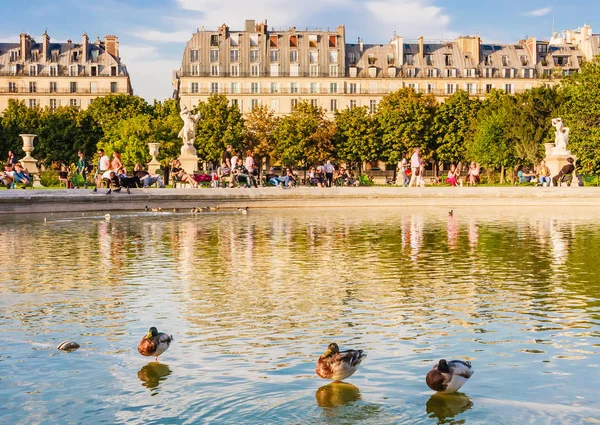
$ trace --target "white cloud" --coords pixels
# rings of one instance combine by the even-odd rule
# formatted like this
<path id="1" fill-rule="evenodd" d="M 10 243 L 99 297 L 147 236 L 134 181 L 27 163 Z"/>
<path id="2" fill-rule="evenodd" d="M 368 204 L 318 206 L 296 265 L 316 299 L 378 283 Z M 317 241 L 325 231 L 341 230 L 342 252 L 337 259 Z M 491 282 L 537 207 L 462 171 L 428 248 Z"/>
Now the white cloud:
<path id="1" fill-rule="evenodd" d="M 551 13 L 553 9 L 551 8 L 553 7 L 545 7 L 526 12 L 525 15 L 535 17 L 540 17 L 545 16 Z"/>
<path id="2" fill-rule="evenodd" d="M 168 43 L 187 43 L 191 39 L 192 35 L 191 31 L 186 31 L 166 32 L 144 28 L 140 28 L 133 32 L 127 33 L 137 38 L 142 40 L 159 42 Z"/>
<path id="3" fill-rule="evenodd" d="M 378 21 L 378 27 L 384 27 L 388 29 L 392 26 L 396 28 L 396 32 L 400 35 L 411 37 L 422 36 L 430 38 L 439 38 L 450 39 L 454 38 L 459 34 L 449 29 L 450 17 L 444 13 L 442 8 L 432 5 L 429 2 L 421 0 L 382 0 L 378 1 L 370 1 L 365 4 L 367 8 Z"/>
<path id="4" fill-rule="evenodd" d="M 150 102 L 155 98 L 159 100 L 163 100 L 171 97 L 173 91 L 172 84 L 172 71 L 180 68 L 180 60 L 173 60 L 161 59 L 161 54 L 157 47 L 145 45 L 129 45 L 121 44 L 119 48 L 121 57 L 126 65 L 130 76 L 133 89 L 135 94 L 143 97 Z"/>

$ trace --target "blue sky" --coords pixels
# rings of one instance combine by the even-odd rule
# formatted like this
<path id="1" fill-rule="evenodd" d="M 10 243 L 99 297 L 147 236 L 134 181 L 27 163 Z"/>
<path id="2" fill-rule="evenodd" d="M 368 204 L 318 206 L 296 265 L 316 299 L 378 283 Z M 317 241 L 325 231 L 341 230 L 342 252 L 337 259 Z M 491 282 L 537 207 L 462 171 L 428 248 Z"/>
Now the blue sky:
<path id="1" fill-rule="evenodd" d="M 178 68 L 186 42 L 194 31 L 201 26 L 212 29 L 225 22 L 232 29 L 243 29 L 244 19 L 267 20 L 270 26 L 323 27 L 335 28 L 339 24 L 346 24 L 347 42 L 355 42 L 360 35 L 366 43 L 384 43 L 389 41 L 395 31 L 410 40 L 418 37 L 451 39 L 459 35 L 479 35 L 487 42 L 515 42 L 526 36 L 550 38 L 553 20 L 557 31 L 590 24 L 595 32 L 600 32 L 600 0 L 572 0 L 568 1 L 540 0 L 521 1 L 513 0 L 306 0 L 296 3 L 283 0 L 135 0 L 30 0 L 23 2 L 0 0 L 0 8 L 5 18 L 0 29 L 0 41 L 16 41 L 20 32 L 26 32 L 37 38 L 46 30 L 54 41 L 64 41 L 68 38 L 80 42 L 82 33 L 86 32 L 92 41 L 107 34 L 119 36 L 121 57 L 128 67 L 135 93 L 144 97 L 150 101 L 154 98 L 163 99 L 171 96 L 171 71 Z"/>

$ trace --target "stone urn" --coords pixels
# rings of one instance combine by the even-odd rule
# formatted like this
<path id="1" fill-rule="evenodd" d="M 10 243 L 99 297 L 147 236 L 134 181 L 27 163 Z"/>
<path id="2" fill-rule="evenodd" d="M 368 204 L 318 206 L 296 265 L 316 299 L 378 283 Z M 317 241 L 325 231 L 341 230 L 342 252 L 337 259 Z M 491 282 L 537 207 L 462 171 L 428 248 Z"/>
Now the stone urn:
<path id="1" fill-rule="evenodd" d="M 23 141 L 23 151 L 27 154 L 20 161 L 25 169 L 31 174 L 38 174 L 37 161 L 30 155 L 34 150 L 33 142 L 35 137 L 38 135 L 32 134 L 19 134 Z"/>
<path id="2" fill-rule="evenodd" d="M 148 143 L 149 148 L 149 152 L 152 157 L 151 161 L 147 164 L 149 174 L 156 174 L 156 173 L 160 168 L 160 164 L 158 160 L 157 161 L 157 156 L 159 152 L 159 148 L 160 144 L 156 142 L 152 142 L 154 143 Z"/>

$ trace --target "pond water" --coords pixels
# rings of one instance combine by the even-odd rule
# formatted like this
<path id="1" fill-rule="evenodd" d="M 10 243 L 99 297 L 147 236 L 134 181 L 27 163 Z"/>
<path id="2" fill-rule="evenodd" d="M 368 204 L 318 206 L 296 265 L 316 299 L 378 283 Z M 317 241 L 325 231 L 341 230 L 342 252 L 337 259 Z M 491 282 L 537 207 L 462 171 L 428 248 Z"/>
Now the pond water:
<path id="1" fill-rule="evenodd" d="M 600 423 L 600 249 L 600 213 L 588 210 L 552 211 L 541 209 L 456 209 L 452 217 L 446 209 L 314 209 L 308 210 L 252 211 L 247 215 L 219 213 L 197 215 L 152 213 L 95 215 L 0 218 L 0 238 L 4 241 L 0 286 L 0 422 L 36 424 L 72 423 L 201 424 L 499 424 Z M 333 340 L 343 348 L 365 349 L 369 355 L 356 373 L 342 384 L 330 384 L 315 375 L 315 362 Z M 425 383 L 425 374 L 441 358 L 470 360 L 476 373 L 456 396 L 434 396 Z M 151 325 L 174 336 L 175 341 L 157 364 L 137 353 L 136 345 Z M 69 354 L 55 348 L 63 340 L 77 341 L 82 348 Z"/>

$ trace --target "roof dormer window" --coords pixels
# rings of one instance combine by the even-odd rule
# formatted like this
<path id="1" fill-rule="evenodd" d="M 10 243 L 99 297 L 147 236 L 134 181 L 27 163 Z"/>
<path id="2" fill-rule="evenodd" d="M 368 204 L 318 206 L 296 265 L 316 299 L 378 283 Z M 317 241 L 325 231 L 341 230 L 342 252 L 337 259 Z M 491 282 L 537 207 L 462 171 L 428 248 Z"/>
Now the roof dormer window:
<path id="1" fill-rule="evenodd" d="M 95 49 L 91 51 L 91 58 L 93 63 L 98 63 L 99 51 Z"/>
<path id="2" fill-rule="evenodd" d="M 39 58 L 39 50 L 33 50 L 31 53 L 31 61 L 34 62 L 38 62 Z"/>
<path id="3" fill-rule="evenodd" d="M 18 54 L 20 53 L 18 49 L 16 49 L 10 51 L 10 60 L 11 62 L 15 62 L 18 61 L 20 55 Z"/>
<path id="4" fill-rule="evenodd" d="M 54 63 L 58 62 L 59 50 L 52 50 L 51 53 L 51 62 L 55 62 Z"/>
<path id="5" fill-rule="evenodd" d="M 71 62 L 78 62 L 79 52 L 77 51 L 73 51 L 71 54 Z"/>

